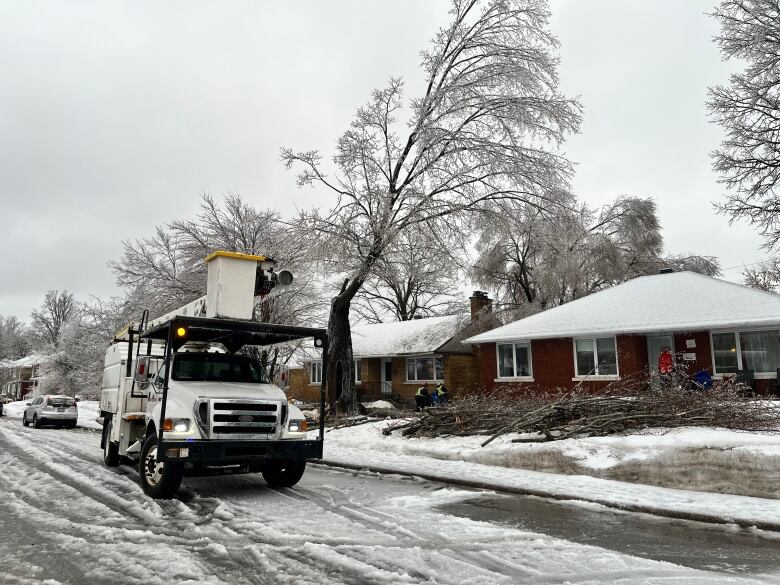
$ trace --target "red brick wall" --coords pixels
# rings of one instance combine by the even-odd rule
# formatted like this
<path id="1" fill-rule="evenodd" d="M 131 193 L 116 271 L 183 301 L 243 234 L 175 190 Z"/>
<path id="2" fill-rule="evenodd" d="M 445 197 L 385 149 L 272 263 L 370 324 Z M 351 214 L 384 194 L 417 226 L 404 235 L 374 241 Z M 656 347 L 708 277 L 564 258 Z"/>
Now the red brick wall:
<path id="1" fill-rule="evenodd" d="M 575 375 L 573 338 L 557 338 L 555 339 L 533 340 L 531 344 L 533 378 L 534 382 L 525 383 L 507 382 L 496 383 L 497 371 L 495 344 L 481 344 L 480 349 L 482 357 L 481 364 L 481 384 L 487 389 L 491 389 L 498 385 L 510 384 L 524 388 L 554 389 L 572 387 Z M 616 338 L 618 357 L 618 367 L 621 378 L 646 371 L 647 366 L 647 350 L 646 337 L 639 335 L 620 335 Z M 610 381 L 593 381 L 582 384 L 586 388 L 597 390 L 607 385 Z"/>
<path id="2" fill-rule="evenodd" d="M 676 363 L 686 365 L 689 374 L 693 374 L 702 369 L 706 369 L 711 375 L 713 371 L 711 352 L 710 335 L 708 331 L 700 331 L 696 332 L 679 332 L 674 334 L 674 344 Z M 696 360 L 687 361 L 683 360 L 683 353 L 696 354 Z M 694 340 L 696 348 L 688 348 L 686 340 Z"/>

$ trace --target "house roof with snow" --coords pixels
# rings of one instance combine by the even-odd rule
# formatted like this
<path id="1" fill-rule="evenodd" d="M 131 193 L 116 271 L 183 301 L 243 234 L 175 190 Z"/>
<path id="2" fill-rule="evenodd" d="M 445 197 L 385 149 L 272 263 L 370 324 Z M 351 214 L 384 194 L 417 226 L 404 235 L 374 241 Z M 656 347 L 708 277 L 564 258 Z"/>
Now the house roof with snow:
<path id="1" fill-rule="evenodd" d="M 687 271 L 639 277 L 627 282 L 466 339 L 464 343 L 476 344 L 502 341 L 600 335 L 706 330 L 739 327 L 780 326 L 780 296 L 722 280 Z"/>
<path id="2" fill-rule="evenodd" d="M 359 324 L 352 326 L 352 332 L 353 354 L 357 357 L 377 357 L 397 355 L 408 355 L 434 352 L 453 338 L 464 320 L 462 316 L 454 315 L 375 324 Z"/>
<path id="3" fill-rule="evenodd" d="M 49 357 L 40 355 L 31 355 L 15 360 L 10 360 L 0 361 L 0 367 L 9 369 L 30 367 L 42 364 L 48 361 Z"/>

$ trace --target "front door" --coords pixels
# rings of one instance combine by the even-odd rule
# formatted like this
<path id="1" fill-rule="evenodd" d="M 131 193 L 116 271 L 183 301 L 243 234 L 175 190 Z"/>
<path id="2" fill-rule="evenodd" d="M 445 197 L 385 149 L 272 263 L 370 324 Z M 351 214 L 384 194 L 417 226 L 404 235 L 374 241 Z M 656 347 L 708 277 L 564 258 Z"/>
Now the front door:
<path id="1" fill-rule="evenodd" d="M 658 374 L 659 368 L 659 358 L 663 350 L 668 347 L 672 354 L 674 356 L 673 338 L 669 335 L 663 336 L 651 336 L 647 338 L 648 348 L 649 369 L 651 374 Z"/>
<path id="2" fill-rule="evenodd" d="M 383 395 L 390 395 L 392 392 L 392 358 L 382 358 L 381 369 L 381 391 Z"/>

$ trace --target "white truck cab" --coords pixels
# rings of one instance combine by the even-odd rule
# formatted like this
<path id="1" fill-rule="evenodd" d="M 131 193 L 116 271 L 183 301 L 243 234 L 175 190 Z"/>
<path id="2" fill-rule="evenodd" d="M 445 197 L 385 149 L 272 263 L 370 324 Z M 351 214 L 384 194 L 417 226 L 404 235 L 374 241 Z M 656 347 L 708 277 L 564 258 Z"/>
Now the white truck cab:
<path id="1" fill-rule="evenodd" d="M 140 482 L 146 494 L 160 499 L 174 496 L 185 474 L 195 475 L 260 471 L 271 486 L 290 487 L 302 478 L 307 458 L 321 458 L 324 435 L 322 425 L 317 439 L 308 439 L 306 419 L 296 406 L 289 404 L 283 390 L 268 381 L 266 372 L 256 359 L 238 352 L 245 346 L 277 344 L 310 337 L 327 352 L 327 336 L 323 329 L 274 325 L 239 317 L 251 317 L 256 266 L 266 258 L 219 251 L 209 257 L 209 294 L 204 298 L 152 322 L 125 329 L 107 351 L 100 407 L 105 422 L 101 444 L 106 465 L 115 467 L 128 458 L 139 464 Z M 233 290 L 229 285 L 248 287 L 250 300 Z M 324 392 L 320 400 L 320 418 L 324 416 Z M 212 294 L 212 286 L 220 288 L 220 295 Z M 200 307 L 191 315 L 193 306 Z"/>

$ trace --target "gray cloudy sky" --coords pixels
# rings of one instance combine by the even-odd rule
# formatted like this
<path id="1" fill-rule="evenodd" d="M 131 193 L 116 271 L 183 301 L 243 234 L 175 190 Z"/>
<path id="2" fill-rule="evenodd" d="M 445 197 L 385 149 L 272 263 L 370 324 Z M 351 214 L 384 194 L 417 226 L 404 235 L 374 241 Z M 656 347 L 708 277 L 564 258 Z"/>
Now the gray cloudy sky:
<path id="1" fill-rule="evenodd" d="M 107 262 L 120 256 L 122 239 L 147 236 L 156 224 L 193 214 L 202 193 L 240 193 L 260 207 L 276 207 L 284 212 L 315 203 L 328 194 L 296 189 L 294 178 L 279 162 L 279 146 L 329 151 L 357 107 L 391 75 L 402 75 L 412 90 L 419 84 L 418 52 L 446 18 L 446 0 L 375 2 L 344 0 L 177 2 L 0 0 L 0 303 L 0 314 L 15 314 L 24 320 L 49 289 L 71 289 L 81 298 L 117 293 Z M 726 268 L 763 258 L 758 236 L 747 226 L 730 226 L 709 204 L 721 196 L 706 154 L 718 144 L 721 130 L 707 123 L 704 105 L 707 85 L 725 81 L 729 72 L 711 41 L 717 25 L 706 15 L 716 0 L 552 0 L 553 29 L 561 41 L 561 79 L 564 92 L 580 96 L 586 110 L 581 135 L 570 139 L 565 150 L 579 165 L 574 187 L 581 198 L 595 205 L 625 193 L 654 197 L 658 204 L 668 251 L 717 255 Z M 724 271 L 726 278 L 739 280 L 740 269 Z"/>

